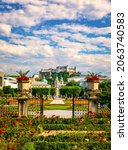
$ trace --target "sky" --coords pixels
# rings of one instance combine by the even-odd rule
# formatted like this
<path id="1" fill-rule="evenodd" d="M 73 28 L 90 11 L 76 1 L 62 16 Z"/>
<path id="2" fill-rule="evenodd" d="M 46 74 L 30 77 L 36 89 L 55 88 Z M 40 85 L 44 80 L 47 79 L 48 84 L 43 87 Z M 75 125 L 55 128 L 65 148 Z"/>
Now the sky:
<path id="1" fill-rule="evenodd" d="M 78 71 L 85 75 L 88 71 L 97 73 L 102 71 L 102 75 L 111 75 L 111 5 L 110 0 L 0 0 L 0 70 L 6 73 L 16 73 L 16 71 L 23 70 L 23 71 L 30 70 L 30 76 L 37 72 L 41 70 L 41 68 L 56 68 L 56 66 L 60 66 L 67 65 L 71 67 L 76 66 Z"/>

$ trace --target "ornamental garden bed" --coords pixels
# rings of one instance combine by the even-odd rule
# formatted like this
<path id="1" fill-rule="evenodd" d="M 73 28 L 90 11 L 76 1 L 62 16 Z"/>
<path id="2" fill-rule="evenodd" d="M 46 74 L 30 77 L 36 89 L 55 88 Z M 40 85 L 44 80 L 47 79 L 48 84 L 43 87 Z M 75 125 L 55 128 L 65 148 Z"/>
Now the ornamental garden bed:
<path id="1" fill-rule="evenodd" d="M 52 117 L 48 118 L 44 116 L 38 116 L 34 117 L 30 116 L 26 117 L 17 117 L 17 115 L 12 114 L 8 114 L 8 116 L 4 116 L 0 118 L 0 146 L 1 150 L 56 150 L 83 150 L 100 150 L 98 149 L 105 150 L 110 150 L 111 145 L 110 122 L 110 114 L 101 114 L 103 113 L 92 115 L 94 114 L 89 113 L 89 114 L 79 118 L 61 118 L 58 116 L 53 115 Z"/>

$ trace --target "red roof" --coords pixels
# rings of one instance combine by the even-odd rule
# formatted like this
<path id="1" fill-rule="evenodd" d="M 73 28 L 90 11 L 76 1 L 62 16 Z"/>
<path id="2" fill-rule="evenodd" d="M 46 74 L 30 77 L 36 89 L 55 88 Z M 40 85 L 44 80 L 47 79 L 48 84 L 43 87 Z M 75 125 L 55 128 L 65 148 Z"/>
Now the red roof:
<path id="1" fill-rule="evenodd" d="M 20 76 L 22 77 L 18 77 L 17 80 L 18 81 L 28 80 L 30 79 L 26 76 Z"/>

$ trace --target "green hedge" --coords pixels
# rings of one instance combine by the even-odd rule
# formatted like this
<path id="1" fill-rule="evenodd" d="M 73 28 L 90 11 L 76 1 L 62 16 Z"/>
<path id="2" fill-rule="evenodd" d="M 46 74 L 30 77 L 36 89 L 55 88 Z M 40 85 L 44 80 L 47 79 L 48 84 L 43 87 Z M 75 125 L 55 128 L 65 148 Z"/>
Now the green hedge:
<path id="1" fill-rule="evenodd" d="M 109 142 L 103 143 L 99 142 L 91 143 L 84 143 L 78 142 L 80 143 L 72 142 L 51 142 L 41 141 L 37 141 L 36 143 L 35 141 L 35 146 L 36 150 L 72 150 L 70 149 L 75 150 L 75 149 L 80 150 L 110 150 L 111 148 L 111 143 Z"/>
<path id="2" fill-rule="evenodd" d="M 44 124 L 74 124 L 79 125 L 77 124 L 82 124 L 82 123 L 87 125 L 88 124 L 107 124 L 110 119 L 110 118 L 105 117 L 101 118 L 98 116 L 98 119 L 97 117 L 87 116 L 84 118 L 60 118 L 56 116 L 57 117 L 54 116 L 49 119 L 50 118 L 44 118 Z"/>
<path id="3" fill-rule="evenodd" d="M 69 125 L 63 124 L 44 124 L 43 127 L 44 130 L 65 130 L 69 128 Z"/>
<path id="4" fill-rule="evenodd" d="M 91 130 L 95 131 L 95 130 L 100 131 L 103 130 L 108 131 L 112 128 L 111 127 L 107 125 L 109 124 L 99 124 L 93 125 L 95 124 L 82 125 L 84 124 L 80 125 L 77 126 L 73 124 L 68 124 L 70 125 L 66 124 L 44 124 L 43 127 L 44 130 L 79 130 L 83 131 L 83 130 L 87 131 L 89 130 L 93 131 Z"/>
<path id="5" fill-rule="evenodd" d="M 77 141 L 82 142 L 86 142 L 88 139 L 90 142 L 101 141 L 102 141 L 103 138 L 106 138 L 108 142 L 109 141 L 111 140 L 110 137 L 111 137 L 110 133 L 96 133 L 98 134 L 94 133 L 66 133 L 64 134 L 50 135 L 46 137 L 40 137 L 41 140 L 44 140 L 48 142 L 68 142 L 66 141 L 71 142 L 79 142 Z"/>

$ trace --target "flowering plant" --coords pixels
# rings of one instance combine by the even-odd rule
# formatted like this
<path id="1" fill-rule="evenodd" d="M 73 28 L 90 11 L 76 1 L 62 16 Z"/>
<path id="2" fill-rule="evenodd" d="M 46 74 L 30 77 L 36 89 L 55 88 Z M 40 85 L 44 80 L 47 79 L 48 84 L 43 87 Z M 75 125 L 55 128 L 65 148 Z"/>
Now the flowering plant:
<path id="1" fill-rule="evenodd" d="M 17 81 L 21 81 L 25 80 L 28 81 L 30 79 L 26 76 L 20 76 L 22 77 L 18 77 L 17 80 Z"/>
<path id="2" fill-rule="evenodd" d="M 93 76 L 91 77 L 87 77 L 87 81 L 92 81 L 97 80 L 98 82 L 99 78 L 98 76 Z"/>
<path id="3" fill-rule="evenodd" d="M 89 73 L 86 78 L 88 82 L 89 81 L 95 81 L 93 80 L 99 81 L 99 74 L 101 73 L 95 73 L 97 74 L 93 73 L 89 72 Z"/>

